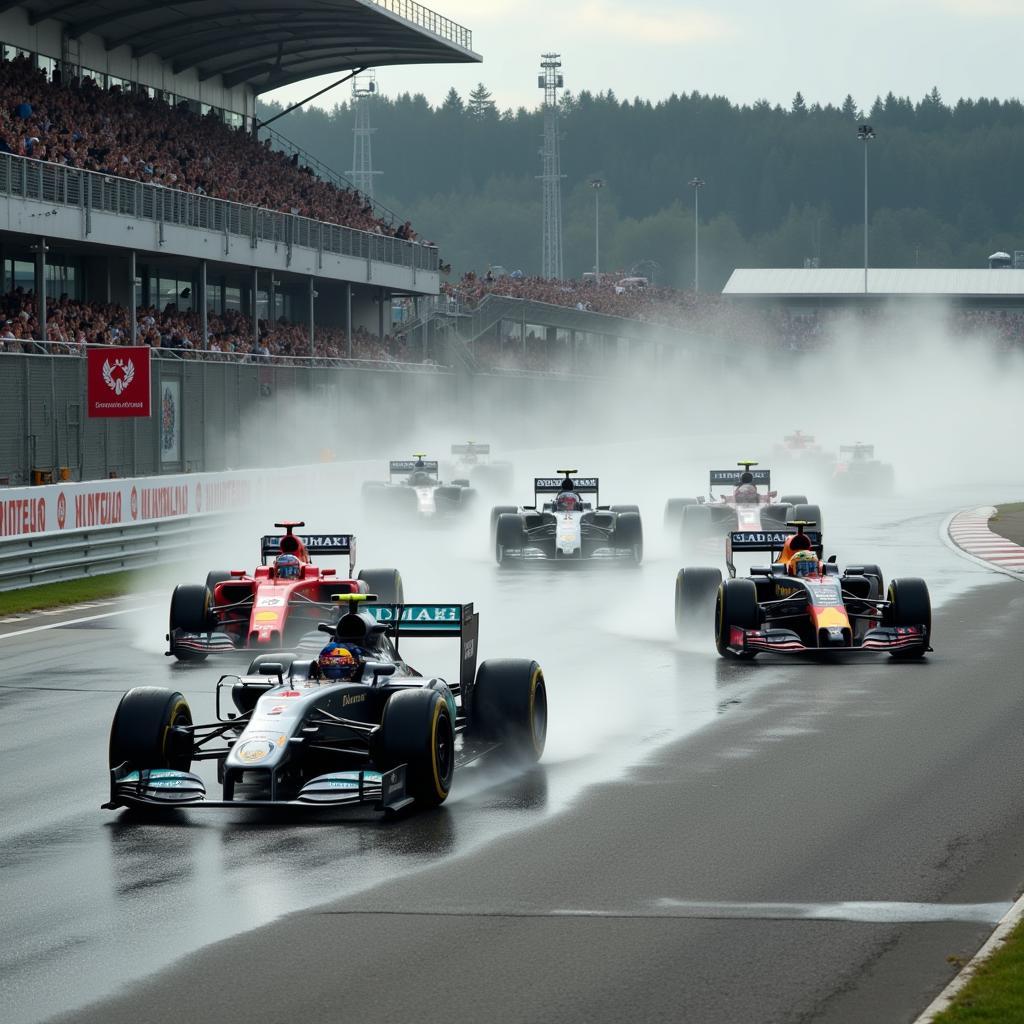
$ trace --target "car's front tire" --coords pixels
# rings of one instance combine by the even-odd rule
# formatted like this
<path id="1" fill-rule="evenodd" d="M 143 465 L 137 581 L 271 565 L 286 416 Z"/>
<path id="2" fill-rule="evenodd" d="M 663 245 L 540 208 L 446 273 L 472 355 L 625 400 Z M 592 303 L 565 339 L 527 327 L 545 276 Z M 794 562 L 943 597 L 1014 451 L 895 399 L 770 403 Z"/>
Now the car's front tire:
<path id="1" fill-rule="evenodd" d="M 125 763 L 136 769 L 167 768 L 183 771 L 190 770 L 192 751 L 191 738 L 172 731 L 178 727 L 192 725 L 192 716 L 187 702 L 181 693 L 164 688 L 144 686 L 133 688 L 124 694 L 114 714 L 109 741 L 109 766 L 114 769 Z"/>
<path id="2" fill-rule="evenodd" d="M 736 627 L 746 630 L 755 630 L 760 628 L 761 624 L 760 608 L 757 599 L 756 587 L 753 581 L 745 579 L 728 579 L 723 581 L 718 590 L 715 614 L 715 634 L 718 653 L 724 658 L 749 660 L 753 658 L 756 652 L 746 651 L 738 653 L 730 649 L 731 628 Z"/>
<path id="3" fill-rule="evenodd" d="M 715 568 L 694 567 L 680 569 L 677 575 L 675 589 L 675 621 L 677 635 L 683 638 L 690 638 L 698 635 L 713 622 L 713 618 L 717 593 L 722 581 L 722 572 Z"/>
<path id="4" fill-rule="evenodd" d="M 434 807 L 444 802 L 450 793 L 454 772 L 454 728 L 445 699 L 438 691 L 431 689 L 411 688 L 394 692 L 384 706 L 380 729 L 378 759 L 382 771 L 387 771 L 402 764 L 406 764 L 406 789 L 420 807 Z"/>

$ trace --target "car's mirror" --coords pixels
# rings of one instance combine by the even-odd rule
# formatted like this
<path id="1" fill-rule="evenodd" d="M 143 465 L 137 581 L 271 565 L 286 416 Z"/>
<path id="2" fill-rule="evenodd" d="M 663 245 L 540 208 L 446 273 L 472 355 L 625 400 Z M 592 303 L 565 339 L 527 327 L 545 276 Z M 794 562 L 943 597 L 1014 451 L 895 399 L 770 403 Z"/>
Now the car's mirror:
<path id="1" fill-rule="evenodd" d="M 379 678 L 393 675 L 396 670 L 396 665 L 392 663 L 378 662 L 367 662 L 365 668 L 371 673 L 373 681 L 373 686 L 377 684 Z"/>
<path id="2" fill-rule="evenodd" d="M 265 676 L 283 676 L 283 665 L 280 663 L 273 663 L 267 662 L 261 663 L 258 667 L 258 674 Z"/>

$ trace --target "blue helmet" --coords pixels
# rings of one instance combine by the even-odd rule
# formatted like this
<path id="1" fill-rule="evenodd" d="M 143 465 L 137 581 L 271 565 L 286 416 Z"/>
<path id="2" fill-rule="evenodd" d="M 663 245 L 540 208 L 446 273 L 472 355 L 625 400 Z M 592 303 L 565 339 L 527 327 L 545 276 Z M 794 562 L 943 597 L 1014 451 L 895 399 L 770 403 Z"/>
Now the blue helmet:
<path id="1" fill-rule="evenodd" d="M 357 646 L 332 641 L 322 649 L 318 658 L 318 664 L 322 678 L 334 681 L 355 681 L 361 676 L 365 656 L 365 652 Z"/>
<path id="2" fill-rule="evenodd" d="M 275 560 L 275 575 L 280 579 L 292 580 L 299 579 L 301 575 L 301 562 L 294 554 L 282 554 Z"/>

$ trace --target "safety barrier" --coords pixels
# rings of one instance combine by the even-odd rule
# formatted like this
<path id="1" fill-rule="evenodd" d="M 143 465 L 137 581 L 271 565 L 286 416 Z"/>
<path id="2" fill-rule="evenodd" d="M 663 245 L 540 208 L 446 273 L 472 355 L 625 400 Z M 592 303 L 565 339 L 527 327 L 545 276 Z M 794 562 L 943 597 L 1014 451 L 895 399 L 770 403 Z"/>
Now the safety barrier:
<path id="1" fill-rule="evenodd" d="M 64 582 L 126 570 L 175 563 L 195 549 L 197 541 L 224 529 L 226 515 L 217 513 L 166 520 L 72 531 L 60 534 L 25 535 L 0 541 L 0 592 L 49 583 Z"/>

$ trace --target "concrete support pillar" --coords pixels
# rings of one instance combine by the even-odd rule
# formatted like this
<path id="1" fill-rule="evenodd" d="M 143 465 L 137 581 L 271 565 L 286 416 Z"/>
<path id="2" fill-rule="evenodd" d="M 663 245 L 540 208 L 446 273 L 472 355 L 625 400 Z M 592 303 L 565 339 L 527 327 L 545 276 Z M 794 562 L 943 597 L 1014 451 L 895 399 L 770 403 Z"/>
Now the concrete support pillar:
<path id="1" fill-rule="evenodd" d="M 199 260 L 199 283 L 198 287 L 199 293 L 202 348 L 206 351 L 209 347 L 208 310 L 207 295 L 207 260 Z"/>
<path id="2" fill-rule="evenodd" d="M 47 294 L 46 281 L 46 237 L 39 237 L 37 245 L 35 276 L 35 288 L 37 303 L 37 316 L 41 341 L 47 341 L 47 321 L 46 298 Z"/>
<path id="3" fill-rule="evenodd" d="M 316 296 L 314 276 L 310 275 L 308 283 L 308 305 L 309 327 L 309 354 L 311 358 L 315 355 L 314 301 Z"/>
<path id="4" fill-rule="evenodd" d="M 128 256 L 129 296 L 129 323 L 130 341 L 132 345 L 137 344 L 137 307 L 136 268 L 136 250 L 130 250 Z"/>
<path id="5" fill-rule="evenodd" d="M 383 340 L 385 333 L 385 292 L 383 288 L 379 288 L 378 318 L 378 337 Z"/>
<path id="6" fill-rule="evenodd" d="M 251 299 L 252 341 L 254 351 L 258 348 L 260 338 L 258 320 L 258 268 L 252 267 L 251 290 Z"/>
<path id="7" fill-rule="evenodd" d="M 345 303 L 346 301 L 345 326 L 348 357 L 351 359 L 353 355 L 353 335 L 352 312 L 352 287 L 351 283 L 346 283 Z"/>

